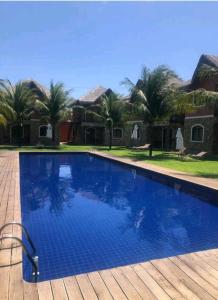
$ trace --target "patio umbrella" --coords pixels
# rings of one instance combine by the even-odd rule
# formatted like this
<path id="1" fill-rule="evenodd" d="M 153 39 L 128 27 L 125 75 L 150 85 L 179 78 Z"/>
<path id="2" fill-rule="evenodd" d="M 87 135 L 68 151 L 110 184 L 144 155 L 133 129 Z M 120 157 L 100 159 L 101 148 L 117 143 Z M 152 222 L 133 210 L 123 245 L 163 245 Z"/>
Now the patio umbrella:
<path id="1" fill-rule="evenodd" d="M 131 138 L 136 140 L 138 137 L 138 126 L 139 125 L 135 124 L 132 132 Z"/>
<path id="2" fill-rule="evenodd" d="M 181 128 L 178 128 L 176 135 L 176 148 L 177 150 L 181 150 L 184 149 L 184 142 L 182 133 Z"/>
<path id="3" fill-rule="evenodd" d="M 52 138 L 52 128 L 51 124 L 48 124 L 47 127 L 47 136 L 48 138 Z"/>

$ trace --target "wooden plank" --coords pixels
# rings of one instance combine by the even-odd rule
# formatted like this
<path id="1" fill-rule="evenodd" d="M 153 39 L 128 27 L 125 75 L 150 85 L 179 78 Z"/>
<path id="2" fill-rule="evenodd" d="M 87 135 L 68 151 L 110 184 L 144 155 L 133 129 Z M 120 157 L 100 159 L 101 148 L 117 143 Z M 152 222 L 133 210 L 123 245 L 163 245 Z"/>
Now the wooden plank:
<path id="1" fill-rule="evenodd" d="M 82 275 L 77 275 L 76 278 L 77 281 L 83 296 L 85 300 L 96 300 L 98 299 L 94 289 L 93 288 L 91 283 L 87 275 L 85 274 L 80 274 Z"/>
<path id="2" fill-rule="evenodd" d="M 93 287 L 94 287 L 96 294 L 98 298 L 98 299 L 103 300 L 112 300 L 111 294 L 109 292 L 101 277 L 98 272 L 91 272 L 93 273 L 89 273 L 88 276 L 91 282 Z"/>
<path id="3" fill-rule="evenodd" d="M 185 299 L 181 294 L 160 272 L 156 269 L 154 265 L 153 266 L 150 262 L 146 262 L 140 264 L 150 275 L 162 288 L 172 299 L 180 300 L 184 300 Z"/>
<path id="4" fill-rule="evenodd" d="M 199 259 L 199 257 L 194 253 L 192 253 L 187 256 L 189 257 L 197 264 L 204 267 L 204 269 L 208 272 L 218 280 L 218 272 L 215 268 L 210 266 L 208 263 L 201 259 Z"/>
<path id="5" fill-rule="evenodd" d="M 0 264 L 1 266 L 8 265 L 8 267 L 4 267 L 0 268 L 0 293 L 1 299 L 8 299 L 10 291 L 9 290 L 11 285 L 10 284 L 10 273 L 11 269 L 10 265 L 11 261 L 11 250 L 6 250 L 6 249 L 0 251 Z M 9 168 L 11 168 L 12 162 L 8 160 L 6 165 L 5 163 L 4 166 L 4 172 L 1 172 L 0 194 L 0 211 L 1 215 L 0 222 L 0 226 L 2 226 L 5 222 L 5 220 L 7 216 L 7 208 L 8 198 L 10 187 L 10 183 L 11 173 L 6 171 Z M 0 246 L 5 247 L 9 246 L 11 245 L 11 241 L 4 241 Z M 3 235 L 7 234 L 8 231 L 4 230 Z M 10 227 L 10 231 L 12 230 Z"/>
<path id="6" fill-rule="evenodd" d="M 123 275 L 120 268 L 114 268 L 116 269 L 112 269 L 111 271 L 114 277 L 129 300 L 135 300 L 142 299 L 138 292 L 128 279 Z"/>
<path id="7" fill-rule="evenodd" d="M 8 299 L 9 281 L 10 270 L 10 266 L 6 267 L 0 267 L 0 299 L 2 300 L 6 300 Z M 11 251 L 9 250 L 3 250 L 1 251 L 0 252 L 0 265 L 10 265 L 11 253 Z"/>
<path id="8" fill-rule="evenodd" d="M 196 252 L 197 256 L 198 254 L 202 255 L 201 254 L 205 257 L 210 258 L 216 261 L 217 263 L 218 261 L 218 251 L 215 249 L 212 249 L 204 251 Z"/>
<path id="9" fill-rule="evenodd" d="M 218 281 L 209 271 L 208 273 L 208 269 L 203 263 L 201 259 L 200 262 L 203 265 L 198 264 L 198 260 L 196 263 L 196 259 L 191 256 L 190 257 L 190 253 L 189 255 L 185 255 L 179 256 L 178 257 L 184 262 L 197 273 L 204 279 L 206 280 L 216 288 L 218 285 Z M 206 266 L 208 266 L 207 264 Z"/>
<path id="10" fill-rule="evenodd" d="M 120 287 L 110 271 L 111 270 L 103 270 L 105 271 L 100 271 L 99 273 L 103 280 L 105 284 L 109 290 L 114 300 L 127 300 L 127 298 L 126 296 Z"/>
<path id="11" fill-rule="evenodd" d="M 83 297 L 78 284 L 74 276 L 70 276 L 72 277 L 67 277 L 63 279 L 64 281 L 64 282 L 68 297 L 71 300 L 83 300 Z"/>
<path id="12" fill-rule="evenodd" d="M 9 295 L 9 299 L 12 300 L 22 300 L 24 296 L 23 285 L 22 273 L 21 264 L 19 265 L 15 265 L 10 268 L 10 276 Z"/>
<path id="13" fill-rule="evenodd" d="M 9 298 L 10 300 L 15 299 L 15 300 L 24 298 L 24 289 L 22 273 L 22 264 L 18 264 L 14 265 L 13 264 L 22 259 L 22 251 L 21 247 L 18 248 L 13 248 L 11 254 L 11 263 L 12 265 L 10 269 L 10 279 L 9 294 Z M 18 154 L 12 154 L 11 159 L 13 167 L 13 172 L 11 169 L 11 176 L 15 176 L 15 186 L 14 195 L 15 203 L 20 201 L 19 200 L 19 185 L 18 187 L 19 178 L 17 170 L 18 170 Z M 16 228 L 15 233 L 16 231 L 18 236 L 21 236 L 21 232 Z M 9 181 L 8 184 L 14 185 L 14 181 L 10 180 L 10 184 Z M 21 211 L 17 212 L 19 219 L 20 217 L 20 212 Z M 15 210 L 14 213 L 15 215 Z"/>
<path id="14" fill-rule="evenodd" d="M 146 270 L 139 265 L 136 265 L 132 267 L 134 268 L 134 269 L 137 274 L 141 279 L 144 283 L 144 284 L 148 284 L 147 285 L 153 294 L 154 295 L 155 295 L 157 299 L 168 300 L 172 299 L 169 296 L 157 283 L 150 275 L 150 274 L 146 272 Z"/>
<path id="15" fill-rule="evenodd" d="M 126 267 L 121 267 L 122 272 L 128 279 L 132 284 L 139 294 L 143 299 L 156 299 L 156 298 L 149 288 L 150 288 L 149 283 L 147 286 L 146 284 L 137 273 L 136 271 L 135 273 L 135 267 L 125 266 Z"/>
<path id="16" fill-rule="evenodd" d="M 196 253 L 195 253 L 199 259 L 204 261 L 205 262 L 217 271 L 218 271 L 218 258 L 216 259 L 215 255 L 211 254 L 209 256 L 204 254 L 206 253 L 204 252 L 198 252 Z"/>
<path id="17" fill-rule="evenodd" d="M 51 284 L 52 292 L 54 300 L 68 300 L 68 298 L 65 287 L 64 283 L 62 279 L 57 279 L 55 280 L 51 280 Z"/>
<path id="18" fill-rule="evenodd" d="M 156 260 L 152 261 L 152 264 L 170 281 L 172 285 L 180 291 L 186 298 L 191 299 L 203 299 L 212 300 L 213 298 L 203 289 L 182 271 L 173 263 L 168 259 L 159 259 L 161 260 Z"/>
<path id="19" fill-rule="evenodd" d="M 35 283 L 31 283 L 24 281 L 23 280 L 24 290 L 24 300 L 38 300 L 39 298 L 37 287 L 37 284 Z"/>
<path id="20" fill-rule="evenodd" d="M 217 299 L 218 299 L 218 289 L 214 288 L 213 285 L 212 285 L 205 280 L 197 273 L 187 265 L 181 260 L 177 257 L 173 257 L 169 259 L 175 264 L 184 272 L 193 280 L 203 288 L 209 293 Z"/>
<path id="21" fill-rule="evenodd" d="M 50 281 L 43 281 L 45 282 L 41 282 L 37 283 L 38 294 L 39 296 L 39 300 L 53 300 L 53 296 L 52 292 L 51 285 Z"/>

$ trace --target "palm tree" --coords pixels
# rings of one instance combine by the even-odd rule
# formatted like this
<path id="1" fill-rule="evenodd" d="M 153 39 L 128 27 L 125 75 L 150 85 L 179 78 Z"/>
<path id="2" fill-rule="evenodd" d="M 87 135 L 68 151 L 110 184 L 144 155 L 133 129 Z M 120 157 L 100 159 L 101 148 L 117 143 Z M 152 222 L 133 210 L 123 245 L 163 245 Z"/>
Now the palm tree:
<path id="1" fill-rule="evenodd" d="M 135 85 L 130 79 L 126 78 L 121 84 L 126 85 L 129 89 L 131 97 L 130 103 L 134 105 L 138 111 L 142 113 L 145 122 L 149 123 L 153 123 L 154 121 L 162 119 L 169 115 L 171 108 L 170 104 L 174 93 L 178 85 L 179 79 L 175 72 L 171 70 L 165 66 L 160 66 L 155 69 L 151 71 L 147 68 L 143 66 L 141 78 L 140 78 Z"/>
<path id="2" fill-rule="evenodd" d="M 199 107 L 197 106 L 208 106 L 213 108 L 216 114 L 218 111 L 218 92 L 213 91 L 209 91 L 202 88 L 198 88 L 198 89 L 190 91 L 191 92 L 183 92 L 177 93 L 176 97 L 174 97 L 174 101 L 172 103 L 174 107 L 175 110 L 180 112 L 183 113 L 188 113 L 194 111 Z M 200 67 L 200 68 L 196 77 L 200 80 L 208 79 L 212 79 L 218 76 L 218 67 L 212 66 L 210 66 L 205 64 Z"/>
<path id="3" fill-rule="evenodd" d="M 14 114 L 10 106 L 6 102 L 4 98 L 4 94 L 0 89 L 0 126 L 2 127 L 6 127 L 7 124 L 14 119 Z"/>
<path id="4" fill-rule="evenodd" d="M 2 114 L 1 120 L 3 124 L 6 124 L 6 121 L 9 120 L 13 121 L 16 126 L 17 124 L 18 130 L 18 143 L 21 147 L 22 133 L 22 129 L 24 120 L 29 119 L 29 118 L 33 111 L 33 107 L 35 98 L 33 92 L 26 85 L 24 81 L 20 81 L 13 86 L 9 80 L 0 80 L 1 105 L 0 108 L 3 113 Z"/>
<path id="5" fill-rule="evenodd" d="M 123 102 L 117 94 L 113 93 L 109 94 L 111 95 L 106 96 L 106 95 L 102 97 L 102 100 L 100 104 L 90 106 L 86 113 L 90 113 L 94 115 L 105 123 L 106 128 L 108 128 L 109 132 L 109 150 L 111 150 L 112 144 L 112 135 L 114 124 L 118 124 L 122 122 L 122 115 L 124 104 Z"/>
<path id="6" fill-rule="evenodd" d="M 204 64 L 200 67 L 198 74 L 199 79 L 201 79 L 210 78 L 208 79 L 218 76 L 218 67 L 214 66 L 211 66 Z"/>
<path id="7" fill-rule="evenodd" d="M 71 112 L 70 107 L 71 101 L 69 97 L 70 91 L 66 91 L 64 88 L 64 84 L 62 83 L 58 83 L 54 84 L 52 81 L 50 84 L 49 92 L 43 92 L 43 95 L 41 100 L 37 99 L 35 104 L 35 108 L 41 113 L 42 113 L 42 118 L 44 119 L 51 124 L 52 128 L 52 142 L 55 143 L 56 139 L 56 127 L 59 122 L 69 117 L 70 117 Z"/>

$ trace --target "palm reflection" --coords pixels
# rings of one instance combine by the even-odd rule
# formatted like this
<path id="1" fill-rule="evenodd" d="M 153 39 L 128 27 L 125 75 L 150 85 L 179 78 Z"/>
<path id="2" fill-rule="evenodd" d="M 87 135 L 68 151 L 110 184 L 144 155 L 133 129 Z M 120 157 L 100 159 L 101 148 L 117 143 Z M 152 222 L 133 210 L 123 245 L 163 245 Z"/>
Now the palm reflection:
<path id="1" fill-rule="evenodd" d="M 125 217 L 119 229 L 122 234 L 129 232 L 134 232 L 139 240 L 145 241 L 153 247 L 164 253 L 165 249 L 185 249 L 196 246 L 198 239 L 205 238 L 205 232 L 212 226 L 217 227 L 216 218 L 212 217 L 205 218 L 205 214 L 209 216 L 213 213 L 210 206 L 205 206 L 204 214 L 202 214 L 201 207 L 197 201 L 184 201 L 181 197 L 181 193 L 178 192 L 179 186 L 175 189 L 166 189 L 164 185 L 157 183 L 157 188 L 154 188 L 149 180 L 146 180 L 135 168 L 125 173 L 122 167 L 116 165 L 108 161 L 86 155 L 80 155 L 80 164 L 74 159 L 75 155 L 54 155 L 35 155 L 27 160 L 28 164 L 25 161 L 25 167 L 22 171 L 22 181 L 21 187 L 24 198 L 22 200 L 29 204 L 25 206 L 25 214 L 27 215 L 34 211 L 47 207 L 51 214 L 62 215 L 64 211 L 64 206 L 73 207 L 75 199 L 80 196 L 93 201 L 107 204 L 108 207 L 124 212 Z M 197 231 L 198 235 L 193 236 L 192 233 Z M 155 230 L 155 238 L 152 233 L 151 230 Z"/>

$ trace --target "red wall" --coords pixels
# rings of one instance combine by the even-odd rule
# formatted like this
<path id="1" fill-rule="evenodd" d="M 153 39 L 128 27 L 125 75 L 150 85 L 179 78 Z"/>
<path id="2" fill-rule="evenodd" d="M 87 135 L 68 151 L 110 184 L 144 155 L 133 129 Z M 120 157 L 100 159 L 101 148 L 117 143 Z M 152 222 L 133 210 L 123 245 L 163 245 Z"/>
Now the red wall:
<path id="1" fill-rule="evenodd" d="M 73 131 L 71 131 L 71 136 L 69 141 L 68 141 L 68 137 L 69 129 L 71 125 L 71 122 L 62 122 L 60 125 L 60 142 L 69 142 L 72 141 L 72 137 Z"/>

